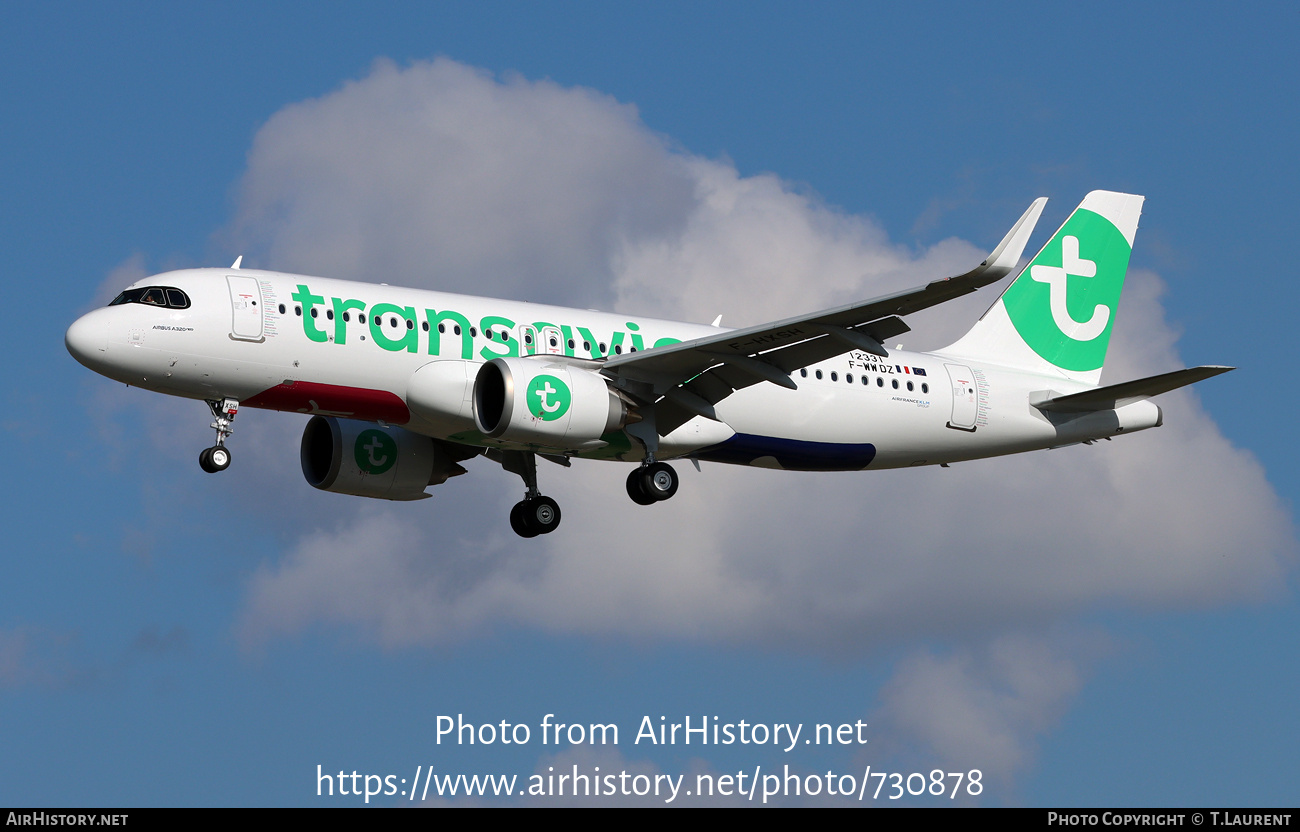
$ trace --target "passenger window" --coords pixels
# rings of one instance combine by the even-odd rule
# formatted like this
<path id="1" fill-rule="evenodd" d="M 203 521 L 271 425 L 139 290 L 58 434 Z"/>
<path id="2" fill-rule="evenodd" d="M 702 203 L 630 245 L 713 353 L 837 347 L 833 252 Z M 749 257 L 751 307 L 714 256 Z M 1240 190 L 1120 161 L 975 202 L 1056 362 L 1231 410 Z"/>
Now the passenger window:
<path id="1" fill-rule="evenodd" d="M 279 304 L 278 308 L 279 314 L 286 314 L 286 308 L 284 304 Z M 345 321 L 346 319 L 346 312 L 345 314 Z"/>
<path id="2" fill-rule="evenodd" d="M 622 349 L 621 345 L 615 345 L 614 349 L 615 353 L 621 355 Z"/>
<path id="3" fill-rule="evenodd" d="M 921 388 L 922 386 L 922 391 L 923 393 L 927 393 L 929 392 L 927 383 L 922 383 Z"/>
<path id="4" fill-rule="evenodd" d="M 853 382 L 853 378 L 852 374 L 846 374 L 845 378 L 847 383 L 852 384 Z"/>
<path id="5" fill-rule="evenodd" d="M 422 323 L 422 328 L 424 332 L 429 332 L 430 328 L 429 323 L 426 321 Z"/>
<path id="6" fill-rule="evenodd" d="M 834 381 L 838 381 L 838 374 L 836 371 L 832 371 L 830 375 L 831 380 Z"/>
<path id="7" fill-rule="evenodd" d="M 364 313 L 359 313 L 358 320 L 360 324 L 366 324 L 366 319 Z"/>
<path id="8" fill-rule="evenodd" d="M 438 326 L 438 330 L 440 334 L 445 332 L 445 324 L 441 323 Z"/>
<path id="9" fill-rule="evenodd" d="M 343 311 L 342 318 L 344 322 L 350 322 L 350 313 L 346 311 Z"/>
<path id="10" fill-rule="evenodd" d="M 327 310 L 327 317 L 330 321 L 334 319 L 334 315 L 333 310 Z"/>
<path id="11" fill-rule="evenodd" d="M 906 384 L 908 391 L 913 391 L 914 389 L 914 385 L 912 381 L 908 381 Z"/>
<path id="12" fill-rule="evenodd" d="M 893 389 L 898 389 L 899 387 L 899 383 L 897 379 L 893 379 L 892 381 L 892 385 Z"/>
<path id="13" fill-rule="evenodd" d="M 406 319 L 406 327 L 409 331 L 414 329 L 414 323 L 411 319 Z"/>
<path id="14" fill-rule="evenodd" d="M 310 311 L 310 315 L 313 319 L 318 317 L 318 308 L 312 307 Z"/>
<path id="15" fill-rule="evenodd" d="M 882 387 L 884 386 L 884 382 L 883 377 L 878 377 L 877 376 L 876 381 L 878 387 Z"/>
<path id="16" fill-rule="evenodd" d="M 815 377 L 819 380 L 823 378 L 823 371 L 819 370 L 815 370 Z"/>
<path id="17" fill-rule="evenodd" d="M 806 378 L 808 374 L 806 367 L 799 370 L 801 377 Z"/>

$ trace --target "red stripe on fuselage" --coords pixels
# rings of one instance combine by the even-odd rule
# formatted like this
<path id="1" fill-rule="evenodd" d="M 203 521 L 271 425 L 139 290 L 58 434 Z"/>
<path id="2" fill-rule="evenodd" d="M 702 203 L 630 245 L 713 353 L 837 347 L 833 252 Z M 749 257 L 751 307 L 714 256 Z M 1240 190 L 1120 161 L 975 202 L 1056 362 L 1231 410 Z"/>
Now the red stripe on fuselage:
<path id="1" fill-rule="evenodd" d="M 300 381 L 286 381 L 241 402 L 243 406 L 293 412 L 328 415 L 367 421 L 381 421 L 393 424 L 406 424 L 410 419 L 410 412 L 402 399 L 388 391 Z"/>

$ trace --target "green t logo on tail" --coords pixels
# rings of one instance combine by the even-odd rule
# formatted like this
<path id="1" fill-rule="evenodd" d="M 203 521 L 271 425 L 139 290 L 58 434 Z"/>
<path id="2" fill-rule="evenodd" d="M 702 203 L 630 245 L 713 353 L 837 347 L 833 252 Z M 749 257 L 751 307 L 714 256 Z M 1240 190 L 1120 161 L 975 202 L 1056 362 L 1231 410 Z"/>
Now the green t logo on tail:
<path id="1" fill-rule="evenodd" d="M 397 443 L 383 431 L 375 429 L 369 429 L 361 432 L 356 439 L 354 449 L 354 458 L 360 470 L 368 474 L 377 475 L 385 473 L 397 462 Z"/>
<path id="2" fill-rule="evenodd" d="M 1074 371 L 1095 371 L 1103 364 L 1131 252 L 1129 242 L 1109 220 L 1089 210 L 1078 208 L 1002 298 L 1009 317 L 1022 339 L 1042 358 L 1063 369 Z"/>
<path id="3" fill-rule="evenodd" d="M 557 377 L 550 375 L 537 375 L 529 384 L 526 393 L 527 406 L 532 415 L 544 421 L 553 421 L 562 417 L 569 409 L 571 402 L 571 393 L 567 385 Z"/>

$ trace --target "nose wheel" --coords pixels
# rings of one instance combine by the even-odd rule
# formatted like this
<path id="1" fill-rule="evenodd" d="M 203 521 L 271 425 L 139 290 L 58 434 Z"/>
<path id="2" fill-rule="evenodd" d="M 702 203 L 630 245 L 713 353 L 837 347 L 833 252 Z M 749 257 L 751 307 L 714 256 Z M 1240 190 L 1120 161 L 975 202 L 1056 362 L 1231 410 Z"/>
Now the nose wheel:
<path id="1" fill-rule="evenodd" d="M 669 499 L 676 493 L 679 485 L 679 477 L 670 465 L 660 462 L 655 462 L 632 471 L 628 476 L 626 486 L 628 495 L 635 502 L 641 505 L 648 505 Z"/>
<path id="2" fill-rule="evenodd" d="M 202 450 L 199 456 L 199 463 L 202 470 L 208 473 L 216 473 L 224 470 L 230 465 L 231 457 L 230 451 L 223 444 Z"/>
<path id="3" fill-rule="evenodd" d="M 230 450 L 224 446 L 225 441 L 233 432 L 231 425 L 240 405 L 236 399 L 226 398 L 222 400 L 208 400 L 207 403 L 213 415 L 214 420 L 211 426 L 216 432 L 216 444 L 202 451 L 199 456 L 199 463 L 202 470 L 208 473 L 217 473 L 229 467 L 231 460 Z"/>

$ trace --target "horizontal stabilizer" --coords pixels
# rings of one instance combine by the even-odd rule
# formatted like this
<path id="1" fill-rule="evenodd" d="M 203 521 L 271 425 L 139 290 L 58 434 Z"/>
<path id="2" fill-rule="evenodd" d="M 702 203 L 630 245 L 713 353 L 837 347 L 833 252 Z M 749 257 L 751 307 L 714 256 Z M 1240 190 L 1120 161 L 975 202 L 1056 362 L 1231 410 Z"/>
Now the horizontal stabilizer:
<path id="1" fill-rule="evenodd" d="M 1030 403 L 1039 410 L 1059 412 L 1075 412 L 1080 413 L 1115 409 L 1230 371 L 1233 367 L 1211 365 L 1184 369 L 1136 380 L 1062 396 L 1046 391 L 1031 394 Z"/>

